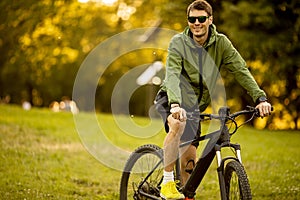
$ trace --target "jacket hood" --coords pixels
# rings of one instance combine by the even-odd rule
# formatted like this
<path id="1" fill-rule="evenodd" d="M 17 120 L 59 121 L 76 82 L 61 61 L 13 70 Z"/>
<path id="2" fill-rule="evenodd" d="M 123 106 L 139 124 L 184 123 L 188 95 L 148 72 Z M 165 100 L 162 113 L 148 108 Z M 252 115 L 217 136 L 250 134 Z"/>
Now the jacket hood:
<path id="1" fill-rule="evenodd" d="M 209 39 L 207 43 L 204 45 L 204 49 L 205 48 L 209 46 L 215 42 L 216 41 L 216 37 L 218 33 L 217 34 L 216 26 L 213 24 L 209 26 L 209 31 L 210 31 L 209 35 Z M 193 39 L 190 37 L 191 33 L 190 28 L 187 26 L 182 33 L 185 37 L 184 36 L 187 45 L 191 47 L 192 48 L 196 48 L 198 47 Z"/>

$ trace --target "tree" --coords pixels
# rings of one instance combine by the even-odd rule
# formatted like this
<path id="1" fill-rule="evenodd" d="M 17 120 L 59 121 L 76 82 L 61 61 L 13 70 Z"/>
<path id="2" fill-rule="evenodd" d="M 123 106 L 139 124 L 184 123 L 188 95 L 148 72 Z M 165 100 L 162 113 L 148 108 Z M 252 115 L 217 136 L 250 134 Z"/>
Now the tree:
<path id="1" fill-rule="evenodd" d="M 299 51 L 300 47 L 299 42 L 299 36 L 300 18 L 299 20 L 300 7 L 299 2 L 295 0 L 283 1 L 269 1 L 265 0 L 261 1 L 249 1 L 237 0 L 235 1 L 222 1 L 223 12 L 220 13 L 221 17 L 220 30 L 224 31 L 229 36 L 248 62 L 255 77 L 264 90 L 268 93 L 269 99 L 275 107 L 276 111 L 273 117 L 273 123 L 269 125 L 274 128 L 274 122 L 279 118 L 284 119 L 292 118 L 287 123 L 286 128 L 293 128 L 298 129 L 300 108 L 300 95 L 299 84 L 300 72 Z"/>
<path id="2" fill-rule="evenodd" d="M 0 47 L 3 53 L 0 58 L 0 73 L 1 77 L 0 86 L 0 96 L 10 95 L 13 103 L 19 103 L 23 100 L 30 101 L 33 105 L 40 106 L 48 106 L 51 101 L 60 99 L 63 95 L 71 96 L 73 83 L 78 69 L 86 54 L 100 41 L 104 39 L 111 30 L 107 21 L 102 14 L 111 12 L 111 9 L 104 10 L 97 6 L 91 6 L 80 4 L 76 1 L 26 1 L 26 3 L 17 1 L 2 1 L 0 5 L 5 11 L 4 21 L 1 27 L 4 27 L 4 31 L 0 33 L 1 42 Z"/>
<path id="3" fill-rule="evenodd" d="M 82 4 L 75 0 L 12 1 L 4 0 L 0 3 L 1 12 L 0 33 L 0 98 L 10 94 L 12 103 L 19 103 L 23 100 L 27 100 L 36 106 L 48 106 L 51 101 L 58 100 L 63 96 L 71 96 L 74 82 L 77 72 L 86 56 L 100 43 L 106 39 L 123 31 L 144 27 L 158 26 L 181 32 L 187 26 L 186 15 L 186 8 L 193 0 L 178 1 L 164 0 L 117 1 L 109 6 L 103 3 L 94 1 Z M 297 129 L 299 125 L 300 101 L 300 88 L 299 35 L 300 22 L 299 17 L 299 2 L 295 0 L 282 1 L 228 0 L 221 1 L 213 0 L 208 0 L 214 8 L 214 22 L 217 26 L 219 32 L 224 32 L 232 41 L 242 55 L 247 61 L 251 70 L 259 84 L 266 92 L 276 111 L 268 127 L 275 128 L 276 124 L 283 122 L 282 128 L 292 128 Z M 111 94 L 115 85 L 121 77 L 134 67 L 153 62 L 156 58 L 164 61 L 167 51 L 159 52 L 159 57 L 153 57 L 154 49 L 148 50 L 132 52 L 119 58 L 107 68 L 100 81 L 97 89 L 96 98 L 102 100 L 96 102 L 97 109 L 101 111 L 110 111 Z M 231 89 L 228 90 L 229 104 L 245 106 L 252 101 L 245 95 L 240 95 L 241 100 L 237 100 L 235 94 L 244 94 L 244 90 L 234 83 L 233 77 L 228 74 L 224 74 L 226 86 Z M 156 30 L 149 39 L 161 43 L 168 43 L 170 38 Z M 139 102 L 141 106 L 145 100 L 145 87 L 134 94 L 133 102 Z M 117 41 L 109 47 L 109 51 L 120 51 Z M 133 113 L 146 113 L 137 106 Z M 88 74 L 86 78 L 89 81 Z"/>

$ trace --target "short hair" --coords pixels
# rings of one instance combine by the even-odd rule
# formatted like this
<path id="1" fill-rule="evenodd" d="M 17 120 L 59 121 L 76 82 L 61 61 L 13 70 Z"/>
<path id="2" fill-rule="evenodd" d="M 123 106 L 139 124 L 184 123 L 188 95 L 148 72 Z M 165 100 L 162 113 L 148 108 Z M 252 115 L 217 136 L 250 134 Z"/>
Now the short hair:
<path id="1" fill-rule="evenodd" d="M 211 5 L 206 1 L 204 0 L 197 0 L 193 2 L 188 6 L 187 11 L 187 16 L 189 16 L 191 10 L 203 10 L 207 12 L 209 16 L 212 16 L 213 12 Z"/>

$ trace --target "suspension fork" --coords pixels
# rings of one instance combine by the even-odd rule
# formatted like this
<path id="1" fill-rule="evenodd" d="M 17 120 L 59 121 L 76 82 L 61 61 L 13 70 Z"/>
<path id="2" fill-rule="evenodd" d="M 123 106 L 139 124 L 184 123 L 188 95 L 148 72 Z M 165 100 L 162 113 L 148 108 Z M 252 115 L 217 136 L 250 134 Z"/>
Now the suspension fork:
<path id="1" fill-rule="evenodd" d="M 215 149 L 217 162 L 217 166 L 218 166 L 217 170 L 218 178 L 219 182 L 220 190 L 221 199 L 224 200 L 226 199 L 226 189 L 224 175 L 224 163 L 222 159 L 221 152 L 221 146 L 219 145 L 215 145 Z"/>
<path id="2" fill-rule="evenodd" d="M 216 157 L 218 167 L 217 170 L 219 182 L 221 198 L 223 200 L 227 200 L 226 188 L 225 183 L 224 175 L 225 161 L 231 159 L 238 160 L 241 164 L 242 162 L 240 149 L 240 145 L 238 144 L 221 145 L 217 145 L 216 143 L 215 147 Z M 234 147 L 236 154 L 236 158 L 234 157 L 229 157 L 222 159 L 221 152 L 221 148 L 224 146 Z"/>

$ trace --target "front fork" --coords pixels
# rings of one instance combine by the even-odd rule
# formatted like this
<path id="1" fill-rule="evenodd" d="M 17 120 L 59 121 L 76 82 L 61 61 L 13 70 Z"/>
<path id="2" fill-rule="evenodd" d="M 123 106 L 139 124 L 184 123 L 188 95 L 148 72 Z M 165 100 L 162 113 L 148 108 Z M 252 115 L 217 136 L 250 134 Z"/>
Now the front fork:
<path id="1" fill-rule="evenodd" d="M 217 169 L 219 182 L 221 198 L 222 200 L 226 200 L 227 199 L 225 181 L 224 177 L 225 167 L 225 161 L 231 159 L 238 160 L 241 164 L 242 162 L 240 145 L 238 144 L 230 144 L 228 145 L 215 145 L 215 149 L 217 162 L 218 167 Z M 234 148 L 236 153 L 236 157 L 227 157 L 223 159 L 222 158 L 221 152 L 221 148 L 225 146 L 228 146 Z"/>

